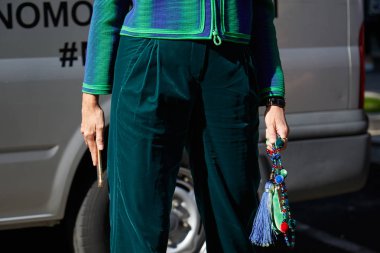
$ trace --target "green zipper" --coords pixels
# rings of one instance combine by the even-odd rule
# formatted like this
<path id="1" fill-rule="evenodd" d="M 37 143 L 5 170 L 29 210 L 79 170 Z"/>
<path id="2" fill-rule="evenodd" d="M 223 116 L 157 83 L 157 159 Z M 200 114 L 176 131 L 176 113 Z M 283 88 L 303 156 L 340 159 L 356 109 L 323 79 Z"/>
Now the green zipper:
<path id="1" fill-rule="evenodd" d="M 222 41 L 219 35 L 217 26 L 216 11 L 216 6 L 215 1 L 217 0 L 211 0 L 212 2 L 212 36 L 214 44 L 218 46 L 221 45 Z"/>

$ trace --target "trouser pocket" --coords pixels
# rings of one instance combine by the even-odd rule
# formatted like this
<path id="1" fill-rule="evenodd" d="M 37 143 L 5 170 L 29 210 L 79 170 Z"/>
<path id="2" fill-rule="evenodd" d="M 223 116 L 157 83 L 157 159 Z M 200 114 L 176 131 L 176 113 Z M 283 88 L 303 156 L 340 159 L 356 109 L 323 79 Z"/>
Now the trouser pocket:
<path id="1" fill-rule="evenodd" d="M 114 85 L 119 87 L 122 90 L 126 84 L 126 81 L 130 75 L 132 70 L 137 62 L 142 59 L 141 58 L 144 49 L 145 51 L 152 40 L 153 39 L 140 37 L 135 37 L 122 35 L 120 38 L 117 54 L 115 65 L 115 80 Z"/>

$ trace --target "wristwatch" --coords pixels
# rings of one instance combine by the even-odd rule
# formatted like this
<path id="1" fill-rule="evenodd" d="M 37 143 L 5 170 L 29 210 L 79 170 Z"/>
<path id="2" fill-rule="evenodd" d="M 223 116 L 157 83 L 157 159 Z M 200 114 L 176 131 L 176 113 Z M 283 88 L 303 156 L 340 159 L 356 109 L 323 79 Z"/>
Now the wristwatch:
<path id="1" fill-rule="evenodd" d="M 286 98 L 281 97 L 277 97 L 273 96 L 275 97 L 269 97 L 265 99 L 265 103 L 266 107 L 273 105 L 278 106 L 282 108 L 284 108 L 286 104 L 285 99 Z"/>

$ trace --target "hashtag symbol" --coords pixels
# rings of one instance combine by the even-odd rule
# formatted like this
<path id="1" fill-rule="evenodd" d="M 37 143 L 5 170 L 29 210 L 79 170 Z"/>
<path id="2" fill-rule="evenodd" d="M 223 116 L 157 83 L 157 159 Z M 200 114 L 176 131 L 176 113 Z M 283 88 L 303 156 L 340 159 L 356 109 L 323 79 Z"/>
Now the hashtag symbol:
<path id="1" fill-rule="evenodd" d="M 60 60 L 62 64 L 62 68 L 66 66 L 66 62 L 69 62 L 69 66 L 71 67 L 73 66 L 73 62 L 77 60 L 78 59 L 75 55 L 77 51 L 76 44 L 77 43 L 73 42 L 71 43 L 71 47 L 69 47 L 69 43 L 67 42 L 65 42 L 64 47 L 60 49 L 59 50 L 59 51 L 61 54 Z"/>

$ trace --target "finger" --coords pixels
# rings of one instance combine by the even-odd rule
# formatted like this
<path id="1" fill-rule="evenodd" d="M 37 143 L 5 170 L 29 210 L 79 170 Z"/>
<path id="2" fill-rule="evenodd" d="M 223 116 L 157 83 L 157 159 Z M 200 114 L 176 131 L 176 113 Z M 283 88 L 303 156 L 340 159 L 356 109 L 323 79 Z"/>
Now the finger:
<path id="1" fill-rule="evenodd" d="M 97 147 L 95 141 L 93 141 L 89 143 L 89 148 L 91 155 L 93 163 L 93 166 L 96 166 L 97 164 Z"/>
<path id="2" fill-rule="evenodd" d="M 95 136 L 94 131 L 88 131 L 90 132 L 85 132 L 85 141 L 90 151 L 92 159 L 93 165 L 96 166 L 97 164 L 97 149 L 95 140 Z"/>
<path id="3" fill-rule="evenodd" d="M 286 138 L 282 138 L 281 136 L 281 140 L 282 139 L 284 143 L 282 147 L 281 146 L 281 150 L 285 150 L 287 148 L 288 138 L 284 137 Z"/>
<path id="4" fill-rule="evenodd" d="M 268 139 L 267 148 L 268 146 L 271 150 L 273 148 L 274 144 L 276 141 L 276 134 L 275 127 L 273 125 L 269 125 L 266 130 L 266 138 Z"/>
<path id="5" fill-rule="evenodd" d="M 97 147 L 99 150 L 103 150 L 104 149 L 103 132 L 103 125 L 99 125 L 101 126 L 97 126 L 96 133 L 96 143 Z"/>
<path id="6" fill-rule="evenodd" d="M 284 143 L 282 148 L 281 148 L 282 150 L 286 149 L 288 141 L 288 127 L 286 123 L 278 123 L 280 124 L 276 124 L 278 125 L 278 129 L 277 131 L 280 137 Z"/>
<path id="7" fill-rule="evenodd" d="M 285 150 L 287 146 L 288 140 L 288 138 L 286 137 L 283 136 L 285 135 L 279 134 L 279 136 L 283 142 L 284 143 L 280 146 L 280 150 Z"/>

